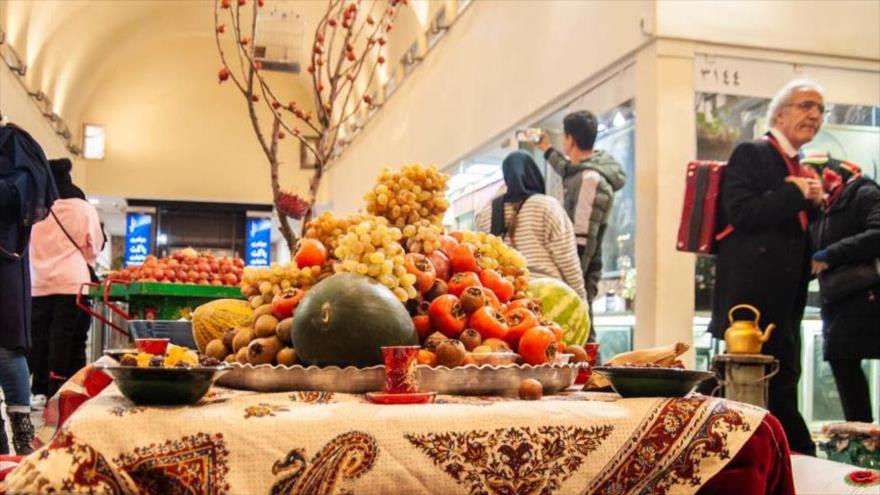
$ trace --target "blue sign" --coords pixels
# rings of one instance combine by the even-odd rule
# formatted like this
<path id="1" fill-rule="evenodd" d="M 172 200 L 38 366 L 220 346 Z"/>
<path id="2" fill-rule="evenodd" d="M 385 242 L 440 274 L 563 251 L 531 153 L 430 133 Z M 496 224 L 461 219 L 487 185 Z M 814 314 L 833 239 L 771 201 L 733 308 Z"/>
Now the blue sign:
<path id="1" fill-rule="evenodd" d="M 143 264 L 147 256 L 151 253 L 152 241 L 151 235 L 152 215 L 145 213 L 127 213 L 125 248 L 125 264 L 126 266 Z"/>
<path id="2" fill-rule="evenodd" d="M 270 248 L 271 220 L 267 218 L 248 218 L 246 225 L 246 253 L 245 257 L 246 265 L 251 266 L 269 266 L 270 262 Z"/>

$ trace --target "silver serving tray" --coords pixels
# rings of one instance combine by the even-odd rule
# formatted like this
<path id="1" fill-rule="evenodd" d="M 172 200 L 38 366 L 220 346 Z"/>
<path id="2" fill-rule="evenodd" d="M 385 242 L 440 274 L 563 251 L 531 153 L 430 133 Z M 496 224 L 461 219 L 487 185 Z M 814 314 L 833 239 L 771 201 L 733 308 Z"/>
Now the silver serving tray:
<path id="1" fill-rule="evenodd" d="M 544 394 L 553 394 L 566 389 L 574 383 L 580 364 L 548 364 L 535 366 L 510 364 L 502 366 L 482 365 L 469 365 L 455 368 L 418 366 L 417 370 L 420 390 L 452 395 L 501 395 L 516 396 L 522 380 L 531 378 L 540 381 L 544 387 Z M 217 380 L 217 385 L 231 388 L 264 392 L 305 391 L 321 391 L 347 393 L 363 393 L 382 390 L 384 383 L 384 366 L 380 365 L 366 368 L 300 366 L 256 365 L 232 363 L 230 370 Z"/>

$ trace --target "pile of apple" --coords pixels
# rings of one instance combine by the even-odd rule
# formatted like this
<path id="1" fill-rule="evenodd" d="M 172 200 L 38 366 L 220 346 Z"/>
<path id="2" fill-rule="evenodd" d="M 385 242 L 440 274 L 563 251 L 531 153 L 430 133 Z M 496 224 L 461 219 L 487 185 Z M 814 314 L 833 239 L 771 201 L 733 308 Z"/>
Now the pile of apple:
<path id="1" fill-rule="evenodd" d="M 216 257 L 209 253 L 200 253 L 190 247 L 176 252 L 169 257 L 157 258 L 151 255 L 147 257 L 142 265 L 130 266 L 118 271 L 111 272 L 108 276 L 112 280 L 122 282 L 137 282 L 188 283 L 193 284 L 222 286 L 239 286 L 245 262 L 239 258 Z"/>

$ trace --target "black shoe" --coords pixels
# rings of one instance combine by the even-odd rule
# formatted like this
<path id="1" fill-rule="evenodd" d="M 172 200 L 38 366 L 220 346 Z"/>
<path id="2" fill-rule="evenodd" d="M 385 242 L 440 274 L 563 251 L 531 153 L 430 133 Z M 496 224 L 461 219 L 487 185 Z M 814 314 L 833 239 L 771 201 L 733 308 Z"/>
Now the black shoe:
<path id="1" fill-rule="evenodd" d="M 10 412 L 8 415 L 10 419 L 13 435 L 13 444 L 15 449 L 16 455 L 27 455 L 33 452 L 32 443 L 34 439 L 34 428 L 29 413 L 23 412 Z"/>

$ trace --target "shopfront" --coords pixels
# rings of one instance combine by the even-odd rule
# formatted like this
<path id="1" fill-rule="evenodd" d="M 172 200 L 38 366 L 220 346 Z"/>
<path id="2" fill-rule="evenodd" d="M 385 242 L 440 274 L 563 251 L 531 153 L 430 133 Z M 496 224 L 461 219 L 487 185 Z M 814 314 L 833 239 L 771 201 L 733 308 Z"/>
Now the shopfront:
<path id="1" fill-rule="evenodd" d="M 470 228 L 474 213 L 487 204 L 502 184 L 500 164 L 506 154 L 516 149 L 530 150 L 545 174 L 549 194 L 561 196 L 560 177 L 544 167 L 542 154 L 528 143 L 516 141 L 517 130 L 532 127 L 546 129 L 554 143 L 560 145 L 563 115 L 584 108 L 598 115 L 600 124 L 596 148 L 609 152 L 628 172 L 627 186 L 618 192 L 603 245 L 603 275 L 599 295 L 593 304 L 596 330 L 604 359 L 624 350 L 680 340 L 694 343 L 693 363 L 697 369 L 708 369 L 713 356 L 724 348 L 706 333 L 714 278 L 713 258 L 677 252 L 674 245 L 683 194 L 685 164 L 691 159 L 726 160 L 737 142 L 758 138 L 766 129 L 766 111 L 771 96 L 789 80 L 804 77 L 814 79 L 826 89 L 827 111 L 822 131 L 803 151 L 821 151 L 859 164 L 867 175 L 877 178 L 880 165 L 880 72 L 875 64 L 859 64 L 849 59 L 753 50 L 660 39 L 560 97 L 543 112 L 513 126 L 487 144 L 445 168 L 452 175 L 451 208 L 445 223 L 456 228 Z M 803 327 L 803 378 L 801 382 L 801 411 L 814 428 L 843 417 L 830 369 L 821 357 L 822 342 L 817 286 L 813 283 Z M 868 361 L 864 366 L 872 381 L 873 401 L 876 410 L 880 367 Z"/>

